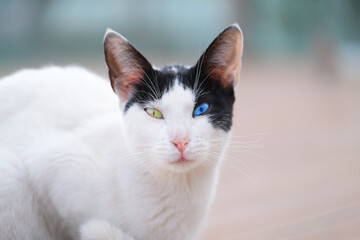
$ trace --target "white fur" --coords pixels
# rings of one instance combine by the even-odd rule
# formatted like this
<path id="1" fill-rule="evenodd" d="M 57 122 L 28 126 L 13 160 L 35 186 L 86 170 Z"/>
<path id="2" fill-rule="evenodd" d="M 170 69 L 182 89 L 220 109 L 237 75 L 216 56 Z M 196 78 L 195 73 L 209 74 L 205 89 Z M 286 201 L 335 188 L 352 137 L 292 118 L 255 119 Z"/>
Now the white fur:
<path id="1" fill-rule="evenodd" d="M 129 42 L 126 38 L 119 33 L 111 29 L 112 28 L 107 28 L 104 36 L 104 40 L 103 40 L 104 42 L 108 34 L 113 33 L 111 34 L 115 34 L 120 37 L 126 42 Z"/>
<path id="2" fill-rule="evenodd" d="M 206 116 L 192 117 L 194 98 L 193 92 L 177 83 L 160 100 L 149 104 L 162 112 L 164 119 L 154 119 L 137 105 L 133 105 L 123 117 L 119 108 L 118 100 L 107 81 L 85 70 L 74 67 L 61 68 L 51 67 L 38 70 L 24 70 L 0 80 L 0 239 L 75 239 L 90 240 L 94 239 L 181 240 L 193 239 L 208 208 L 214 192 L 220 156 L 227 141 L 228 134 L 211 126 Z M 183 138 L 191 139 L 183 155 L 189 162 L 176 162 L 180 153 L 171 142 Z M 220 144 L 211 144 L 215 140 L 219 140 Z"/>

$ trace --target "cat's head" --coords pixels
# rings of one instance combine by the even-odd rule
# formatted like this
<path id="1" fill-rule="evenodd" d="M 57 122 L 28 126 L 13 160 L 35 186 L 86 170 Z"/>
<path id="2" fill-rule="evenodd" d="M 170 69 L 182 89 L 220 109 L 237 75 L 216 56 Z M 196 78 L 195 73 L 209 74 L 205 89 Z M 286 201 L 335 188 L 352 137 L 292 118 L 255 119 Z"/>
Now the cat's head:
<path id="1" fill-rule="evenodd" d="M 166 66 L 161 69 L 154 68 L 123 36 L 111 30 L 107 31 L 104 41 L 105 55 L 112 87 L 120 100 L 129 143 L 134 153 L 134 161 L 142 160 L 145 167 L 167 169 L 182 172 L 201 166 L 206 167 L 216 166 L 225 147 L 232 124 L 233 104 L 235 100 L 234 87 L 238 81 L 243 44 L 242 32 L 237 24 L 233 24 L 220 33 L 203 54 L 195 65 L 191 67 L 176 65 Z"/>

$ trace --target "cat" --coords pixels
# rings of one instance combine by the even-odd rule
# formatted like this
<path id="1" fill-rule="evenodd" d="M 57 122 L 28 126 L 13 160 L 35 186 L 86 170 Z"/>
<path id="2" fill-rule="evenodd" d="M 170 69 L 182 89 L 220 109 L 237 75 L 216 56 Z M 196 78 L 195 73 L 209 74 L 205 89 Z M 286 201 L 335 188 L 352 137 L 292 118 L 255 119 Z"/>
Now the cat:
<path id="1" fill-rule="evenodd" d="M 46 240 L 50 239 L 113 240 L 185 240 L 194 239 L 213 198 L 221 159 L 231 132 L 233 106 L 235 99 L 234 88 L 238 81 L 243 45 L 242 32 L 236 23 L 222 31 L 208 47 L 195 65 L 188 67 L 181 65 L 169 65 L 161 69 L 154 67 L 119 33 L 108 29 L 104 38 L 104 49 L 111 85 L 104 79 L 80 67 L 48 67 L 36 70 L 22 70 L 0 80 L 0 239 L 27 239 Z"/>

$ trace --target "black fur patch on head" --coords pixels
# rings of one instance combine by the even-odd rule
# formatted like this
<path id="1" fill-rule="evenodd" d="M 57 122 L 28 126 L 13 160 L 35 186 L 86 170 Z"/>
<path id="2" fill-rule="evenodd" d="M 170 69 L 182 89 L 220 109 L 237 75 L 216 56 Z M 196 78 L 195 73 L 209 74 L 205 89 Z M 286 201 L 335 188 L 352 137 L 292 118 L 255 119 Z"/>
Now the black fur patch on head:
<path id="1" fill-rule="evenodd" d="M 141 81 L 141 82 L 135 85 L 134 88 L 135 89 L 127 103 L 125 107 L 124 112 L 125 112 L 135 103 L 143 105 L 154 100 L 161 99 L 162 95 L 170 89 L 174 84 L 176 78 L 176 74 L 170 70 L 170 67 L 165 67 L 161 70 L 152 69 L 144 74 L 145 76 Z"/>
<path id="2" fill-rule="evenodd" d="M 124 111 L 125 112 L 134 104 L 139 104 L 143 106 L 147 103 L 161 98 L 167 91 L 173 87 L 176 78 L 185 88 L 191 89 L 196 97 L 196 101 L 194 109 L 199 105 L 205 103 L 209 104 L 209 109 L 205 114 L 208 118 L 210 122 L 215 128 L 230 131 L 232 124 L 233 106 L 234 100 L 235 102 L 234 90 L 232 86 L 223 86 L 218 79 L 212 79 L 213 76 L 202 72 L 196 65 L 194 67 L 188 68 L 181 65 L 174 65 L 170 66 L 167 66 L 160 70 L 156 70 L 152 69 L 144 74 L 145 76 L 141 81 L 135 85 L 133 92 L 126 104 Z"/>

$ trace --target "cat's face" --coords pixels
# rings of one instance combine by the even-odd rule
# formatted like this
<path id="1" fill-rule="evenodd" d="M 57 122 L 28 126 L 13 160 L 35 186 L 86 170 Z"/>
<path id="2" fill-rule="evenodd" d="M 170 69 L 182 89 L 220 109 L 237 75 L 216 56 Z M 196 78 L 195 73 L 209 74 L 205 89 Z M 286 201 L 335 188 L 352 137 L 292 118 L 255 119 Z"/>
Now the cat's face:
<path id="1" fill-rule="evenodd" d="M 198 166 L 203 166 L 208 168 L 217 164 L 228 137 L 232 122 L 232 114 L 234 99 L 234 86 L 238 80 L 242 47 L 242 35 L 238 25 L 232 25 L 223 31 L 212 43 L 194 66 L 186 67 L 179 65 L 167 66 L 162 69 L 154 69 L 148 61 L 122 36 L 112 31 L 108 31 L 105 37 L 105 50 L 106 60 L 109 67 L 109 74 L 114 91 L 120 98 L 128 137 L 134 154 L 133 161 L 144 161 L 143 166 L 154 170 L 159 168 L 177 171 L 187 171 Z"/>

